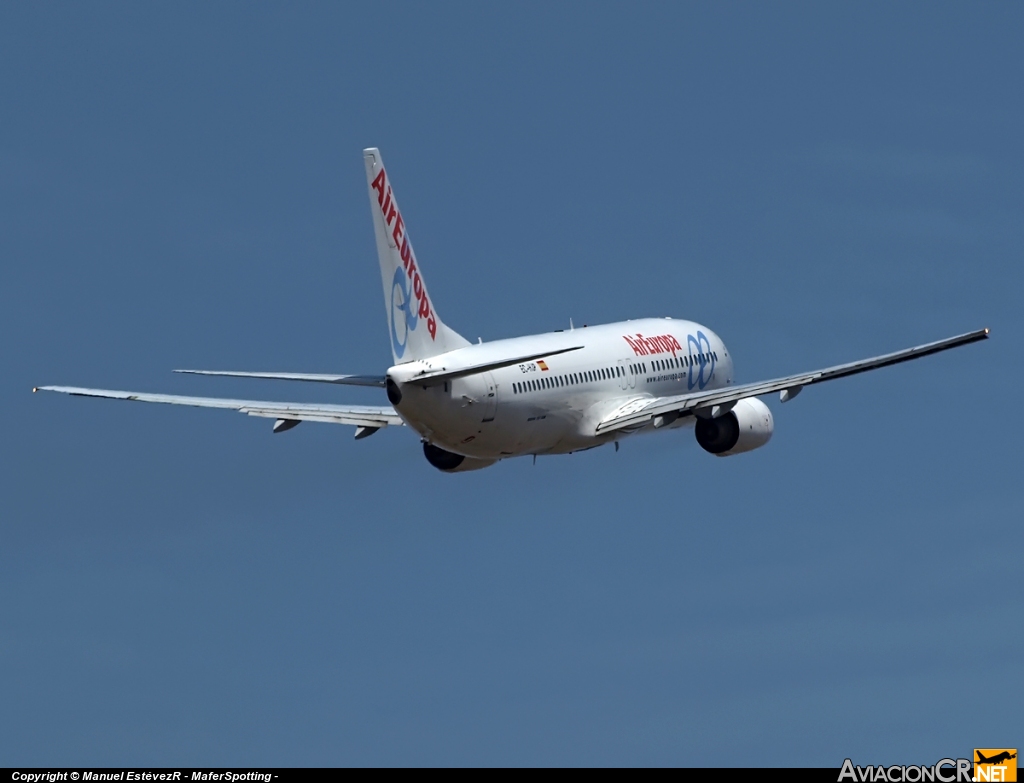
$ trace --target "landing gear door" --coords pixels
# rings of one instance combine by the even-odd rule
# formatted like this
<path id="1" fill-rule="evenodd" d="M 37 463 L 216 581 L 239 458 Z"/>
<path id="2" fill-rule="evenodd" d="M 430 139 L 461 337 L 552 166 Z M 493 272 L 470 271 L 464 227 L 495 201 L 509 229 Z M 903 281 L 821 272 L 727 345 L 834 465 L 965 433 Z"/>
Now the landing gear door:
<path id="1" fill-rule="evenodd" d="M 493 375 L 488 372 L 480 374 L 483 381 L 481 405 L 482 417 L 482 422 L 486 423 L 494 421 L 497 404 L 497 391 Z"/>

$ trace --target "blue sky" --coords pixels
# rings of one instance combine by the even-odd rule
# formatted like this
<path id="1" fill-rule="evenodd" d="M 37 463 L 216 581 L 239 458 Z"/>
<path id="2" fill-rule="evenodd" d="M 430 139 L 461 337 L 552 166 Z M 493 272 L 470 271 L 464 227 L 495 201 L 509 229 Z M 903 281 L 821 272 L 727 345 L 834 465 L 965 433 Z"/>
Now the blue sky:
<path id="1" fill-rule="evenodd" d="M 8 764 L 545 764 L 822 765 L 932 762 L 979 747 L 1020 746 L 1024 724 L 1011 694 L 1024 691 L 1021 441 L 1024 121 L 1020 97 L 1022 10 L 1020 4 L 386 4 L 7 4 L 0 7 L 0 325 L 4 435 L 0 442 L 0 757 Z M 766 449 L 732 459 L 712 459 L 686 434 L 667 434 L 574 456 L 508 462 L 480 472 L 447 477 L 428 466 L 412 433 L 390 430 L 356 444 L 350 428 L 308 425 L 283 435 L 241 415 L 29 394 L 32 385 L 54 383 L 225 396 L 376 403 L 383 395 L 365 390 L 172 376 L 172 367 L 378 373 L 390 360 L 360 149 L 382 148 L 438 312 L 466 337 L 488 339 L 643 316 L 684 316 L 711 325 L 728 344 L 744 382 L 819 367 L 989 326 L 989 343 L 812 389 L 775 411 L 777 432 Z"/>

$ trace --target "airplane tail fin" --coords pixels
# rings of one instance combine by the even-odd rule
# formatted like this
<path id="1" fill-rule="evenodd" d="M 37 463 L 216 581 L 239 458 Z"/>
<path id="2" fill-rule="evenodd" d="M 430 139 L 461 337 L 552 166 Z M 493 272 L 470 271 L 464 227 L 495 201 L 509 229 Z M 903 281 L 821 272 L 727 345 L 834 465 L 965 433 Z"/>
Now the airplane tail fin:
<path id="1" fill-rule="evenodd" d="M 467 346 L 469 342 L 442 322 L 436 313 L 408 235 L 408 228 L 398 207 L 390 178 L 386 173 L 379 150 L 368 147 L 363 153 L 372 212 L 394 363 L 398 364 L 426 358 Z"/>

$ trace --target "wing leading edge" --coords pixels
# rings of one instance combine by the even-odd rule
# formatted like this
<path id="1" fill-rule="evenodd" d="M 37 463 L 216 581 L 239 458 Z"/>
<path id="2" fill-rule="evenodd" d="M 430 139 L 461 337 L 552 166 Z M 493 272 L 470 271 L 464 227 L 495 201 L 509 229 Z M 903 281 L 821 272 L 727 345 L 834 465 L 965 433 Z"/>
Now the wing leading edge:
<path id="1" fill-rule="evenodd" d="M 385 388 L 386 379 L 384 376 L 353 375 L 339 374 L 319 374 L 282 372 L 276 373 L 270 372 L 213 371 L 209 370 L 177 369 L 175 373 L 189 374 L 209 376 L 218 376 L 299 381 Z"/>
<path id="2" fill-rule="evenodd" d="M 845 377 L 919 358 L 989 338 L 989 329 L 985 328 L 934 342 L 871 358 L 796 375 L 787 376 L 771 380 L 696 393 L 654 398 L 641 407 L 635 399 L 615 411 L 597 425 L 596 433 L 604 433 L 643 426 L 659 416 L 690 413 L 702 410 L 713 410 L 715 406 L 725 406 L 743 399 L 775 392 L 786 392 L 784 400 L 792 398 L 805 386 Z"/>
<path id="3" fill-rule="evenodd" d="M 402 426 L 404 422 L 391 406 L 355 406 L 277 402 L 198 397 L 61 386 L 34 387 L 33 391 L 51 391 L 70 395 L 233 410 L 252 416 L 279 420 L 274 427 L 275 432 L 284 431 L 303 421 L 343 424 L 357 427 L 356 438 L 364 437 L 386 426 Z"/>

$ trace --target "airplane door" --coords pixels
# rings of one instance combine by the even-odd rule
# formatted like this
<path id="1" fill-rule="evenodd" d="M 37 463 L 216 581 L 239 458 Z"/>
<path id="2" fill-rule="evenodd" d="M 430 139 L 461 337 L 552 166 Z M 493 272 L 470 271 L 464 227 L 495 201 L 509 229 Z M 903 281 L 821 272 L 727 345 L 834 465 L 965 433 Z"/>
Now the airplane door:
<path id="1" fill-rule="evenodd" d="M 632 361 L 628 359 L 618 360 L 618 365 L 620 369 L 620 387 L 624 390 L 634 389 L 636 385 L 636 376 L 630 373 L 630 366 Z"/>
<path id="2" fill-rule="evenodd" d="M 496 411 L 497 403 L 496 385 L 492 374 L 488 372 L 480 374 L 483 381 L 483 386 L 481 403 L 482 411 L 482 422 L 486 423 L 494 420 Z"/>

